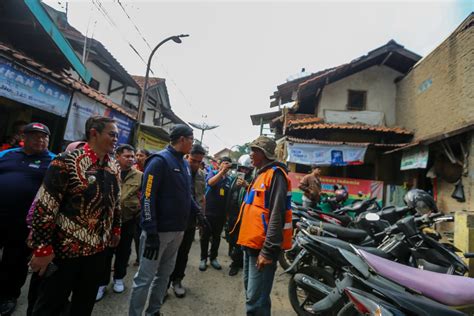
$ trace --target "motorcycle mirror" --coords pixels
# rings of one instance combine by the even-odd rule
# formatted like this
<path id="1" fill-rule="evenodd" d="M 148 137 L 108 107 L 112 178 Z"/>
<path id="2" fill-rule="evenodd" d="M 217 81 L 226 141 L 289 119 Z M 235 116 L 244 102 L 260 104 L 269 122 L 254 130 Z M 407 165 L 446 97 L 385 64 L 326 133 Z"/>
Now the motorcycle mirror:
<path id="1" fill-rule="evenodd" d="M 374 213 L 368 213 L 365 215 L 365 219 L 369 221 L 378 221 L 380 220 L 380 216 L 378 214 Z"/>

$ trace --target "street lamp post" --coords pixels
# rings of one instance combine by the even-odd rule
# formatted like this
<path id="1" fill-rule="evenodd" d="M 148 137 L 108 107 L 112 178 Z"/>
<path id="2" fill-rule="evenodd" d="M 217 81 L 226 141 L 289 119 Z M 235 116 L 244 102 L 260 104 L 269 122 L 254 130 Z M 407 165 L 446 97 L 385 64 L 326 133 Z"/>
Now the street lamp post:
<path id="1" fill-rule="evenodd" d="M 144 85 L 142 93 L 139 104 L 138 112 L 137 117 L 137 127 L 135 135 L 135 144 L 138 138 L 138 134 L 140 130 L 140 126 L 142 122 L 143 116 L 144 106 L 146 95 L 148 91 L 148 85 L 149 75 L 151 64 L 152 59 L 155 53 L 158 49 L 160 47 L 165 43 L 171 40 L 178 44 L 182 42 L 180 38 L 188 37 L 188 34 L 180 34 L 182 35 L 171 36 L 161 41 L 152 51 L 149 57 L 147 65 Z"/>

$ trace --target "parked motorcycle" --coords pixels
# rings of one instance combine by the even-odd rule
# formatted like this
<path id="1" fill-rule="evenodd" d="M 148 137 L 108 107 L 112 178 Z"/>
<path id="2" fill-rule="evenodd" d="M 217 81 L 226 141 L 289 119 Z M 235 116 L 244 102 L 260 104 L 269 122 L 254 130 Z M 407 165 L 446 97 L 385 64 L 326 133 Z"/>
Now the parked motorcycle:
<path id="1" fill-rule="evenodd" d="M 337 300 L 334 301 L 334 295 L 329 298 L 329 294 L 335 290 L 334 284 L 338 285 L 339 280 L 344 280 L 347 267 L 353 263 L 339 253 L 343 251 L 347 252 L 364 251 L 373 255 L 400 262 L 418 268 L 446 273 L 462 275 L 467 272 L 468 268 L 460 258 L 440 243 L 416 230 L 416 222 L 426 225 L 429 221 L 433 222 L 438 218 L 443 218 L 441 214 L 430 216 L 425 215 L 416 219 L 412 216 L 401 220 L 387 229 L 387 237 L 384 242 L 379 248 L 354 246 L 348 243 L 335 238 L 315 236 L 303 229 L 297 239 L 303 249 L 287 271 L 294 269 L 296 273 L 289 282 L 289 295 L 292 306 L 299 315 L 313 315 L 315 311 L 322 314 L 333 315 L 335 311 L 342 307 L 340 297 L 336 296 Z"/>

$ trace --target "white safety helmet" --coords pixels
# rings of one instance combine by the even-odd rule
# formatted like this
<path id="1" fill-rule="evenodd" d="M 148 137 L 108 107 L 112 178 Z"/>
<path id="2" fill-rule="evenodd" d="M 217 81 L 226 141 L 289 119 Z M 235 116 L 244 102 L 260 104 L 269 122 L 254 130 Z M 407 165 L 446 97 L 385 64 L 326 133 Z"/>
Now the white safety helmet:
<path id="1" fill-rule="evenodd" d="M 245 154 L 238 159 L 238 168 L 239 166 L 244 167 L 249 169 L 253 169 L 253 167 L 251 161 L 250 156 L 251 155 Z"/>

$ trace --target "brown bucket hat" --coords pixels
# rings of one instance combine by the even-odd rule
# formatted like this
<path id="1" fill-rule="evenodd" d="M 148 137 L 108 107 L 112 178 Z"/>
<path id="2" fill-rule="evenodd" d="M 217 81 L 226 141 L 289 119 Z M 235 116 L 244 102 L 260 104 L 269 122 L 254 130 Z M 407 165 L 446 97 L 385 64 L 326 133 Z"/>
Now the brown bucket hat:
<path id="1" fill-rule="evenodd" d="M 271 160 L 275 160 L 276 158 L 275 154 L 276 142 L 272 139 L 268 137 L 264 136 L 259 136 L 258 138 L 253 141 L 250 145 L 250 148 L 257 148 L 263 151 L 267 159 Z"/>

